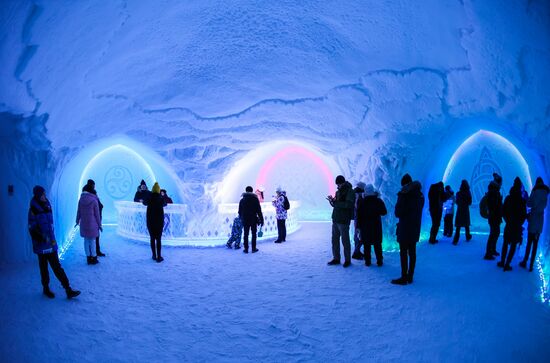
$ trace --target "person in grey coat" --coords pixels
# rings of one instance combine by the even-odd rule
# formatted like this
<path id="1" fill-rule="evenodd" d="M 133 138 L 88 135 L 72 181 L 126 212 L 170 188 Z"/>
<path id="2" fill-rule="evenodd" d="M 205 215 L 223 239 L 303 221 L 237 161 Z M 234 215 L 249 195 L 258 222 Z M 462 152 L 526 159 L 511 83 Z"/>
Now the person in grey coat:
<path id="1" fill-rule="evenodd" d="M 528 239 L 524 258 L 520 265 L 521 267 L 526 268 L 527 262 L 530 256 L 531 256 L 529 271 L 533 271 L 533 267 L 537 252 L 539 238 L 543 228 L 544 220 L 544 211 L 546 207 L 550 189 L 544 183 L 541 177 L 538 177 L 536 181 L 535 185 L 527 202 L 527 206 L 531 208 L 528 217 Z"/>
<path id="2" fill-rule="evenodd" d="M 469 208 L 472 203 L 472 196 L 470 190 L 469 184 L 466 180 L 462 180 L 460 188 L 456 195 L 456 201 L 457 209 L 455 221 L 456 230 L 455 235 L 453 239 L 453 245 L 457 245 L 460 235 L 460 231 L 461 227 L 465 227 L 466 241 L 470 241 L 472 237 L 470 233 L 470 212 Z"/>

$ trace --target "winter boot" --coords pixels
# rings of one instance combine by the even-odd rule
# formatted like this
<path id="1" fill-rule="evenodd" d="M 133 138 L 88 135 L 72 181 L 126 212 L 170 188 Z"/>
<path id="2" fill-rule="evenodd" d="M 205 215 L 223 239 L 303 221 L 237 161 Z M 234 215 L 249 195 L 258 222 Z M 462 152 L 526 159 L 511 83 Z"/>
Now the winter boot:
<path id="1" fill-rule="evenodd" d="M 526 268 L 527 262 L 524 260 L 519 263 L 519 264 L 522 268 Z"/>
<path id="2" fill-rule="evenodd" d="M 339 265 L 340 263 L 340 261 L 335 259 L 332 260 L 327 263 L 327 265 L 331 266 L 332 265 Z"/>
<path id="3" fill-rule="evenodd" d="M 486 254 L 484 257 L 485 260 L 495 260 L 495 257 L 490 254 Z"/>
<path id="4" fill-rule="evenodd" d="M 413 275 L 411 274 L 410 273 L 407 277 L 407 282 L 408 284 L 412 284 L 413 282 Z"/>
<path id="5" fill-rule="evenodd" d="M 79 295 L 80 295 L 81 292 L 77 290 L 74 290 L 70 287 L 69 286 L 66 290 L 66 294 L 68 299 L 71 299 Z"/>
<path id="6" fill-rule="evenodd" d="M 344 262 L 343 267 L 346 268 L 350 266 L 351 266 L 351 261 L 348 260 Z"/>
<path id="7" fill-rule="evenodd" d="M 99 261 L 97 257 L 98 256 L 93 256 L 95 257 L 90 257 L 91 261 L 91 264 L 94 265 L 99 263 Z"/>
<path id="8" fill-rule="evenodd" d="M 503 269 L 503 271 L 511 271 L 512 269 L 512 267 L 510 265 L 506 264 Z"/>
<path id="9" fill-rule="evenodd" d="M 361 260 L 365 259 L 364 258 L 364 254 L 359 251 L 355 251 L 352 255 L 352 259 Z"/>
<path id="10" fill-rule="evenodd" d="M 391 283 L 397 285 L 407 285 L 407 278 L 403 277 L 396 279 L 391 280 Z"/>
<path id="11" fill-rule="evenodd" d="M 227 248 L 232 249 L 232 245 L 231 242 L 227 242 L 226 245 Z"/>
<path id="12" fill-rule="evenodd" d="M 156 259 L 157 264 L 158 263 L 159 263 L 165 260 L 164 259 L 164 258 L 160 256 Z"/>
<path id="13" fill-rule="evenodd" d="M 98 249 L 97 254 L 97 256 L 101 257 L 105 257 L 106 255 L 100 251 Z"/>
<path id="14" fill-rule="evenodd" d="M 55 294 L 48 288 L 50 287 L 44 287 L 43 290 L 43 294 L 49 298 L 51 299 L 55 298 Z"/>
<path id="15" fill-rule="evenodd" d="M 504 266 L 504 262 L 500 261 L 497 263 L 497 267 L 503 268 Z"/>
<path id="16" fill-rule="evenodd" d="M 92 261 L 91 256 L 87 256 L 87 263 L 88 265 L 92 264 Z"/>
<path id="17" fill-rule="evenodd" d="M 255 248 L 253 250 L 252 248 L 252 253 L 255 253 L 259 251 L 259 249 Z"/>

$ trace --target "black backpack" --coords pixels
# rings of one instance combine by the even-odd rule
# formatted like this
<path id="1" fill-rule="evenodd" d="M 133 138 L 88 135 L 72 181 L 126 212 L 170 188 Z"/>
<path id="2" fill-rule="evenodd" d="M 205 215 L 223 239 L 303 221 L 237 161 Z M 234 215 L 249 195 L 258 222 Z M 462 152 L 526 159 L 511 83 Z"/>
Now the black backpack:
<path id="1" fill-rule="evenodd" d="M 290 204 L 288 199 L 286 195 L 284 195 L 284 199 L 283 206 L 285 210 L 289 210 L 290 208 Z"/>
<path id="2" fill-rule="evenodd" d="M 485 194 L 480 201 L 479 205 L 479 209 L 480 215 L 482 218 L 487 219 L 489 218 L 489 214 L 488 201 L 487 194 Z"/>

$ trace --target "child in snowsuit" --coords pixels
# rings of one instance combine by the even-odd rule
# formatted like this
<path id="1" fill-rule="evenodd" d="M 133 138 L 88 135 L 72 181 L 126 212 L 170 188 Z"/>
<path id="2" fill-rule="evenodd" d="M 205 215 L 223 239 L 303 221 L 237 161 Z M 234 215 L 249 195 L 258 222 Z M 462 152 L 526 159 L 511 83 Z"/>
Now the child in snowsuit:
<path id="1" fill-rule="evenodd" d="M 237 216 L 234 220 L 233 222 L 232 229 L 230 237 L 225 245 L 229 248 L 233 248 L 232 247 L 233 242 L 236 250 L 240 248 L 240 244 L 242 233 L 243 227 L 242 222 L 239 216 Z"/>
<path id="2" fill-rule="evenodd" d="M 444 225 L 444 236 L 448 237 L 452 237 L 453 231 L 453 223 L 455 204 L 455 197 L 454 193 L 448 184 L 445 188 L 445 195 L 448 199 L 443 203 Z"/>

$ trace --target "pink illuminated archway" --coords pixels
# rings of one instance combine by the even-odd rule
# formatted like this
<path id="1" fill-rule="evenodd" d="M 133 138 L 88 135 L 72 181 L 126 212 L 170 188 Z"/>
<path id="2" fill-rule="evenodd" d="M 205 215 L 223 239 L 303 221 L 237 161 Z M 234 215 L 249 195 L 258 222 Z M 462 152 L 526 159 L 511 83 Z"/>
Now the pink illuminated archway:
<path id="1" fill-rule="evenodd" d="M 287 156 L 294 154 L 298 154 L 307 157 L 315 165 L 316 165 L 321 172 L 325 180 L 328 189 L 331 195 L 335 195 L 336 188 L 334 182 L 334 175 L 323 160 L 315 153 L 303 147 L 292 145 L 280 150 L 265 163 L 260 170 L 256 182 L 258 186 L 266 184 L 268 174 L 280 160 Z"/>

